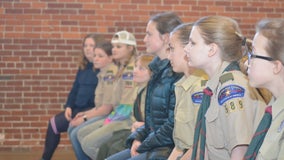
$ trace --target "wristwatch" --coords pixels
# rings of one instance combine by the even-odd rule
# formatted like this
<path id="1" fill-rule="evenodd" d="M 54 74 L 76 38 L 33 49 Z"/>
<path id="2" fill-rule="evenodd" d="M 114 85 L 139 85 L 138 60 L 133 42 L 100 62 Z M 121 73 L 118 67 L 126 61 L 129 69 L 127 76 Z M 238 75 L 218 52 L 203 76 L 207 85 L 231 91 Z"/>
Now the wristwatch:
<path id="1" fill-rule="evenodd" d="M 84 121 L 86 122 L 88 120 L 86 115 L 84 115 L 83 118 Z"/>

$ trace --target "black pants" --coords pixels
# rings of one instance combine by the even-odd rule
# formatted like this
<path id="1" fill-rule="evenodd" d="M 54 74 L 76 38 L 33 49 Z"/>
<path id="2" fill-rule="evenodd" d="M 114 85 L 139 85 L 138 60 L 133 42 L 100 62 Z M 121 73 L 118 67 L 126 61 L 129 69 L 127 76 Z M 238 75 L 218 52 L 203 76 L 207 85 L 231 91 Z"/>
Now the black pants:
<path id="1" fill-rule="evenodd" d="M 65 117 L 65 111 L 63 111 L 51 118 L 49 122 L 46 134 L 44 151 L 42 157 L 42 159 L 46 160 L 50 160 L 54 153 L 60 141 L 60 134 L 63 132 L 67 132 L 67 130 L 69 126 L 69 122 Z M 88 108 L 86 109 L 80 109 L 72 110 L 72 118 L 79 112 L 87 110 L 92 108 Z"/>

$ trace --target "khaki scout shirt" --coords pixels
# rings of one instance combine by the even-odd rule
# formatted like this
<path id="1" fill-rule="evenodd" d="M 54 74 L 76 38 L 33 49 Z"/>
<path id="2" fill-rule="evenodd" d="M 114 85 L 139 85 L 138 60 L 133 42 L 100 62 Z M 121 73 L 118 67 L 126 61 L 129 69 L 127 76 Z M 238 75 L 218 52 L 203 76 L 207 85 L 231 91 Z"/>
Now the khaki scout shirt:
<path id="1" fill-rule="evenodd" d="M 122 75 L 115 80 L 114 90 L 112 100 L 113 104 L 116 104 L 113 106 L 116 106 L 120 104 L 124 104 L 133 106 L 135 100 L 137 95 L 137 92 L 136 83 L 133 82 L 133 73 L 135 61 L 133 56 L 130 61 L 123 71 Z"/>
<path id="2" fill-rule="evenodd" d="M 248 145 L 259 123 L 262 118 L 266 106 L 263 100 L 256 90 L 248 85 L 248 81 L 246 76 L 242 72 L 238 71 L 231 71 L 222 73 L 229 64 L 228 62 L 223 62 L 220 70 L 207 82 L 207 86 L 211 88 L 213 92 L 213 96 L 211 98 L 211 102 L 205 116 L 206 118 L 206 147 L 207 151 L 206 158 L 214 160 L 226 160 L 230 159 L 231 155 L 232 149 L 238 145 Z M 231 79 L 226 75 L 230 75 Z M 225 81 L 223 81 L 225 77 L 227 77 Z"/>
<path id="3" fill-rule="evenodd" d="M 111 104 L 112 96 L 113 91 L 114 79 L 117 72 L 117 66 L 113 63 L 110 64 L 103 68 L 101 68 L 99 74 L 97 75 L 98 79 L 98 85 L 95 91 L 95 101 L 96 107 L 99 107 L 103 105 L 104 104 Z"/>
<path id="4" fill-rule="evenodd" d="M 189 149 L 192 146 L 193 142 L 194 131 L 196 120 L 198 110 L 202 100 L 203 90 L 205 86 L 205 80 L 207 77 L 205 73 L 199 70 L 188 77 L 183 76 L 179 81 L 175 83 L 175 93 L 176 97 L 175 114 L 175 121 L 174 125 L 173 138 L 175 143 L 175 147 L 179 150 Z"/>
<path id="5" fill-rule="evenodd" d="M 272 109 L 272 122 L 270 127 L 266 135 L 258 154 L 257 159 L 258 160 L 284 160 L 284 95 L 280 95 L 274 103 L 271 103 Z"/>

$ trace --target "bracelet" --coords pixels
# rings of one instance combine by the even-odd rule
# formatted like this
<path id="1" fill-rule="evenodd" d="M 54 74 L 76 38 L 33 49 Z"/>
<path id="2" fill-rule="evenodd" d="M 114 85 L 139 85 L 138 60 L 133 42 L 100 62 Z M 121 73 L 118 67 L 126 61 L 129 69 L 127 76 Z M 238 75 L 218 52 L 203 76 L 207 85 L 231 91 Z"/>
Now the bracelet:
<path id="1" fill-rule="evenodd" d="M 86 122 L 88 120 L 86 115 L 84 115 L 83 118 L 84 121 Z"/>

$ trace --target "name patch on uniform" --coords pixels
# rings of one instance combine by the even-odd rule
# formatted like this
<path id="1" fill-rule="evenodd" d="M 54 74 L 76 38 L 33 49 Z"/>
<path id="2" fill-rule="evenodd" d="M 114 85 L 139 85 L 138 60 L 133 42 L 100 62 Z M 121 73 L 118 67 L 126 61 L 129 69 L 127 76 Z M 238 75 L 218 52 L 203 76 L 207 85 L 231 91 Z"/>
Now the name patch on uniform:
<path id="1" fill-rule="evenodd" d="M 239 97 L 244 97 L 245 89 L 237 85 L 230 85 L 228 86 L 227 86 L 222 89 L 221 90 L 218 95 L 218 99 L 219 105 L 221 105 L 228 100 Z"/>
<path id="2" fill-rule="evenodd" d="M 197 92 L 193 93 L 191 97 L 193 102 L 194 103 L 201 104 L 203 96 L 203 92 Z"/>
<path id="3" fill-rule="evenodd" d="M 132 80 L 133 78 L 133 73 L 131 72 L 125 72 L 127 73 L 123 73 L 122 78 L 124 80 Z"/>

